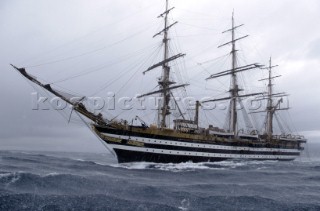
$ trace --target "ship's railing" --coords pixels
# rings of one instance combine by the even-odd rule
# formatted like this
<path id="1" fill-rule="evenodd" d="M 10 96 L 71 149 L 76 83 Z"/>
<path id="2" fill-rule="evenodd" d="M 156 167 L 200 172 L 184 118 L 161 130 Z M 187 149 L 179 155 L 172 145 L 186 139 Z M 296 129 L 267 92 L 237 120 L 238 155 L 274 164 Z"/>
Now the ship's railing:
<path id="1" fill-rule="evenodd" d="M 302 135 L 298 135 L 286 134 L 283 134 L 279 135 L 273 135 L 272 138 L 275 139 L 283 139 L 295 141 L 300 140 L 305 140 L 305 137 Z"/>

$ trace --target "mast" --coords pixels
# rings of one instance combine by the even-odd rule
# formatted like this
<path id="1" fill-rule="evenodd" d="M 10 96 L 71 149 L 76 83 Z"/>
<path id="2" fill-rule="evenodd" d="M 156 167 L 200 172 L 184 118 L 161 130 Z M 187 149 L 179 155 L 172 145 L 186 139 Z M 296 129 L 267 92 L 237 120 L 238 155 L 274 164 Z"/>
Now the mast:
<path id="1" fill-rule="evenodd" d="M 268 83 L 268 87 L 267 106 L 266 110 L 267 114 L 266 125 L 266 130 L 267 138 L 270 142 L 272 140 L 273 130 L 273 119 L 274 115 L 277 110 L 285 110 L 279 108 L 281 101 L 282 103 L 282 98 L 278 100 L 276 104 L 274 106 L 273 99 L 275 97 L 279 97 L 286 96 L 286 94 L 284 93 L 280 93 L 274 94 L 273 91 L 273 86 L 272 81 L 273 79 L 282 76 L 280 75 L 273 77 L 272 74 L 272 70 L 273 68 L 278 66 L 279 65 L 272 66 L 272 59 L 270 56 L 269 62 L 269 66 L 267 67 L 268 71 L 268 79 L 267 77 Z"/>
<path id="2" fill-rule="evenodd" d="M 234 16 L 234 11 L 232 14 L 232 49 L 231 53 L 232 55 L 232 59 L 231 82 L 231 86 L 230 93 L 231 97 L 230 106 L 230 114 L 229 129 L 230 129 L 232 133 L 233 131 L 235 138 L 237 134 L 237 112 L 236 105 L 238 93 L 239 92 L 237 82 L 237 77 L 235 73 L 236 65 L 236 55 L 235 36 Z"/>
<path id="3" fill-rule="evenodd" d="M 231 41 L 217 47 L 220 48 L 231 44 L 232 48 L 230 53 L 232 57 L 231 64 L 231 69 L 217 73 L 212 75 L 205 80 L 207 80 L 224 76 L 231 75 L 231 80 L 229 92 L 230 96 L 225 98 L 215 99 L 203 101 L 203 103 L 208 102 L 213 102 L 217 101 L 230 100 L 229 119 L 229 132 L 233 133 L 234 138 L 237 138 L 238 133 L 237 114 L 237 101 L 244 97 L 255 96 L 263 93 L 256 93 L 241 95 L 239 95 L 239 92 L 244 90 L 239 89 L 237 78 L 237 73 L 253 69 L 261 68 L 262 65 L 255 63 L 248 65 L 238 67 L 237 62 L 237 55 L 236 42 L 245 38 L 249 36 L 247 35 L 236 39 L 235 32 L 239 27 L 243 26 L 243 24 L 235 26 L 234 15 L 234 11 L 232 14 L 232 28 L 221 33 L 231 32 Z"/>
<path id="4" fill-rule="evenodd" d="M 166 127 L 166 118 L 170 113 L 169 109 L 170 93 L 168 93 L 169 82 L 170 68 L 168 65 L 168 62 L 166 62 L 162 65 L 162 73 L 163 79 L 158 82 L 161 87 L 163 90 L 162 94 L 162 98 L 163 102 L 162 103 L 162 108 L 158 111 L 161 116 L 160 123 L 160 127 L 162 128 Z M 165 13 L 164 22 L 164 33 L 163 37 L 164 51 L 164 61 L 168 60 L 168 27 L 167 29 L 168 23 L 168 12 Z M 166 11 L 168 11 L 169 2 L 168 1 L 170 0 L 166 0 Z"/>
<path id="5" fill-rule="evenodd" d="M 258 81 L 262 81 L 266 80 L 268 81 L 267 90 L 267 96 L 256 100 L 267 100 L 267 106 L 265 111 L 267 114 L 265 122 L 265 132 L 267 136 L 267 140 L 270 141 L 272 140 L 273 132 L 273 118 L 276 111 L 283 110 L 287 110 L 290 108 L 280 108 L 280 105 L 283 101 L 282 97 L 289 96 L 285 93 L 274 93 L 273 90 L 273 85 L 272 80 L 276 78 L 281 77 L 281 75 L 273 76 L 272 73 L 272 69 L 278 66 L 279 65 L 276 65 L 272 66 L 272 59 L 270 56 L 269 62 L 269 66 L 265 68 L 261 68 L 263 69 L 267 69 L 268 71 L 268 78 L 265 78 Z M 276 103 L 274 102 L 274 98 L 278 98 L 280 97 L 281 98 L 276 101 Z M 259 113 L 262 111 L 258 111 L 256 112 L 252 112 L 255 113 Z"/>
<path id="6" fill-rule="evenodd" d="M 267 108 L 267 121 L 266 130 L 269 141 L 270 140 L 272 139 L 273 129 L 273 113 L 274 115 L 273 109 L 273 105 L 272 107 L 273 101 L 272 96 L 273 92 L 272 87 L 272 61 L 270 56 L 268 71 L 269 69 L 268 86 L 268 91 Z"/>
<path id="7" fill-rule="evenodd" d="M 182 87 L 189 85 L 190 84 L 186 84 L 170 86 L 176 82 L 170 81 L 170 68 L 169 63 L 172 61 L 185 56 L 185 54 L 180 53 L 176 55 L 169 57 L 169 37 L 168 32 L 171 27 L 179 22 L 175 22 L 169 26 L 168 16 L 170 12 L 175 7 L 169 8 L 169 0 L 166 0 L 166 9 L 163 13 L 158 16 L 158 18 L 164 18 L 164 29 L 157 33 L 153 37 L 163 34 L 163 38 L 162 40 L 164 48 L 163 55 L 163 61 L 153 65 L 143 72 L 143 74 L 151 70 L 161 66 L 162 68 L 162 76 L 158 82 L 160 89 L 156 91 L 141 95 L 139 98 L 158 93 L 160 93 L 162 101 L 161 106 L 159 104 L 158 113 L 158 127 L 164 128 L 167 127 L 167 118 L 169 114 L 171 114 L 169 105 L 171 97 L 171 93 L 170 90 Z"/>

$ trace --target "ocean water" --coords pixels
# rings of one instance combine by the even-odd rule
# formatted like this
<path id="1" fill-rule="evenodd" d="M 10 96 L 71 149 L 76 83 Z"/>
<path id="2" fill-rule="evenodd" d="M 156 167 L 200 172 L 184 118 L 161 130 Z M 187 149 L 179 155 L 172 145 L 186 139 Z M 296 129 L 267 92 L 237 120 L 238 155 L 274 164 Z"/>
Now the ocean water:
<path id="1" fill-rule="evenodd" d="M 320 210 L 320 159 L 316 156 L 309 158 L 308 156 L 291 162 L 265 161 L 247 161 L 233 160 L 214 163 L 193 163 L 171 164 L 139 163 L 117 164 L 109 154 L 83 153 L 41 152 L 17 151 L 0 151 L 0 210 L 154 210 Z"/>

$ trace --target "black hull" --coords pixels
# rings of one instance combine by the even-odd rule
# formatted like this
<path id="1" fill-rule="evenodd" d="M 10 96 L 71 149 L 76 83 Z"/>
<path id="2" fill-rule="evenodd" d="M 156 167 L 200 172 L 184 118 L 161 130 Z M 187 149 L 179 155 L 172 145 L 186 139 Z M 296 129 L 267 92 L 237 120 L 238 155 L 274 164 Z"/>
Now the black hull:
<path id="1" fill-rule="evenodd" d="M 114 149 L 117 155 L 118 161 L 119 163 L 138 162 L 144 162 L 165 163 L 173 163 L 192 162 L 196 163 L 201 162 L 215 162 L 219 161 L 228 160 L 225 158 L 219 158 L 205 157 L 191 156 L 171 155 L 159 154 L 144 152 L 139 152 L 127 150 L 118 149 Z"/>
<path id="2" fill-rule="evenodd" d="M 229 143 L 229 145 L 225 145 L 214 143 L 206 143 L 208 142 L 201 143 L 196 140 L 188 140 L 180 139 L 182 140 L 168 139 L 158 139 L 161 137 L 148 137 L 144 134 L 136 134 L 136 136 L 129 136 L 128 134 L 118 135 L 122 131 L 116 130 L 112 131 L 107 131 L 110 133 L 96 131 L 100 138 L 115 151 L 119 163 L 136 162 L 170 163 L 195 162 L 193 163 L 202 162 L 214 162 L 232 159 L 261 160 L 277 160 L 288 161 L 293 160 L 301 154 L 298 148 L 284 149 L 279 147 L 273 148 L 267 147 L 265 148 L 249 146 L 250 145 L 239 147 L 237 144 Z M 242 144 L 248 143 L 248 140 Z"/>

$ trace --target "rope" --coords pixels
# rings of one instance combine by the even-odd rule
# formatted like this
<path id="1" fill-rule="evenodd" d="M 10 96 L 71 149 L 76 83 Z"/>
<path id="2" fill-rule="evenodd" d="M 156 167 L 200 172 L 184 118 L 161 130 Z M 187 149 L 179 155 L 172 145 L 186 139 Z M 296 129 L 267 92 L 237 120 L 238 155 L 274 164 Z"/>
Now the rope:
<path id="1" fill-rule="evenodd" d="M 105 28 L 109 28 L 110 26 L 118 24 L 141 12 L 146 11 L 150 8 L 153 7 L 158 6 L 159 2 L 158 4 L 155 4 L 153 1 L 151 4 L 137 11 L 130 14 L 115 22 L 106 24 L 98 28 L 97 29 L 85 34 L 84 35 L 67 42 L 64 43 L 50 50 L 43 52 L 40 53 L 34 56 L 29 59 L 19 62 L 20 63 L 25 63 L 35 58 L 37 58 L 42 55 L 51 53 L 57 50 L 65 47 L 80 40 Z"/>
<path id="2" fill-rule="evenodd" d="M 95 132 L 95 130 L 94 132 L 92 127 L 90 127 L 90 126 L 82 117 L 76 110 L 75 112 L 79 117 L 82 121 L 93 133 L 107 150 L 115 157 L 116 157 L 116 155 L 113 149 L 109 148 L 108 144 L 99 137 Z"/>
<path id="3" fill-rule="evenodd" d="M 25 67 L 27 68 L 32 68 L 47 65 L 61 62 L 77 58 L 92 54 L 98 52 L 116 45 L 121 43 L 143 32 L 145 32 L 145 30 L 149 28 L 149 24 L 147 27 L 137 32 L 132 35 L 126 37 L 120 40 L 108 45 L 101 48 L 100 48 L 90 51 L 76 55 L 60 59 L 51 61 L 44 63 L 37 64 L 35 65 Z"/>

